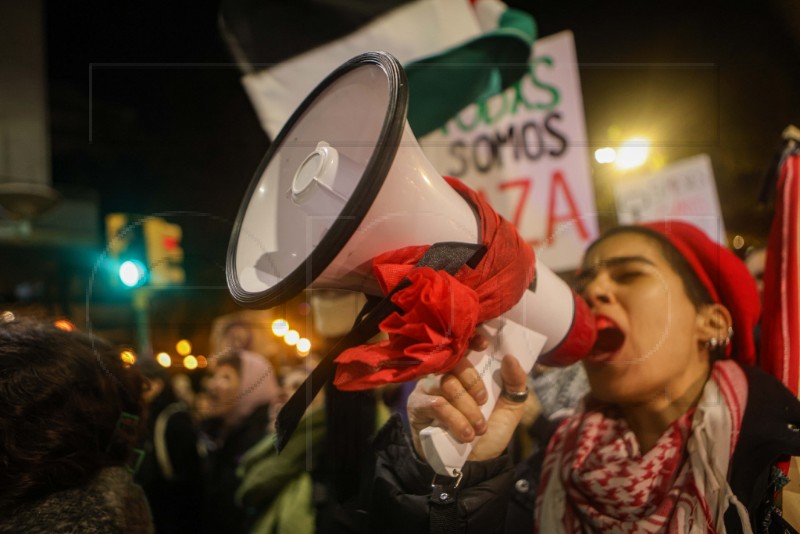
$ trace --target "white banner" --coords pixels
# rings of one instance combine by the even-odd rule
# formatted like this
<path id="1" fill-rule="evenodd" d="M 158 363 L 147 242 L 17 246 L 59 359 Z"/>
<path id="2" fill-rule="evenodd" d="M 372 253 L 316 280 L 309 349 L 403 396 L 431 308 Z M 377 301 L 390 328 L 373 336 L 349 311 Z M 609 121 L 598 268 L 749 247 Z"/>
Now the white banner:
<path id="1" fill-rule="evenodd" d="M 435 168 L 443 174 L 459 178 L 472 188 L 484 194 L 498 212 L 516 225 L 522 236 L 535 248 L 537 255 L 551 270 L 562 271 L 576 268 L 587 245 L 597 237 L 598 227 L 586 135 L 581 89 L 572 32 L 566 31 L 536 41 L 528 75 L 510 89 L 482 103 L 469 106 L 442 128 L 420 139 L 420 144 Z"/>

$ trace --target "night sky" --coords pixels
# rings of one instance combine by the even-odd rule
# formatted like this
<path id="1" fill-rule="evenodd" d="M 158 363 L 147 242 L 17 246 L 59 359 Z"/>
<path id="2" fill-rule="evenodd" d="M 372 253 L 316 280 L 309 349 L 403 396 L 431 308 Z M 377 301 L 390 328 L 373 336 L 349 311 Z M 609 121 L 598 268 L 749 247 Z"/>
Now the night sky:
<path id="1" fill-rule="evenodd" d="M 90 189 L 97 192 L 101 214 L 118 211 L 143 214 L 168 213 L 183 226 L 187 262 L 196 266 L 195 281 L 223 291 L 225 249 L 243 193 L 269 143 L 240 84 L 240 72 L 222 38 L 218 23 L 219 1 L 65 2 L 50 0 L 45 3 L 53 184 L 58 188 Z M 512 6 L 532 12 L 543 37 L 569 28 L 575 34 L 590 145 L 602 146 L 610 142 L 609 128 L 618 124 L 630 129 L 657 123 L 671 133 L 656 143 L 671 161 L 703 152 L 711 155 L 728 231 L 763 238 L 770 220 L 770 209 L 756 206 L 757 193 L 784 126 L 800 121 L 800 12 L 787 0 L 743 2 L 576 2 L 508 2 Z M 318 13 L 349 2 L 296 2 L 289 4 L 271 3 L 293 14 L 293 24 L 276 22 L 280 31 L 265 29 L 262 50 L 272 51 L 271 59 L 289 56 L 308 43 L 301 29 L 324 23 Z M 363 11 L 368 4 L 354 0 L 348 3 Z"/>
<path id="2" fill-rule="evenodd" d="M 219 1 L 200 1 L 84 3 L 46 2 L 47 53 L 51 111 L 54 183 L 94 187 L 100 194 L 102 211 L 153 212 L 184 209 L 233 218 L 243 191 L 268 144 L 239 81 L 240 74 L 222 38 L 218 25 Z M 673 159 L 704 151 L 712 154 L 718 181 L 736 186 L 736 199 L 722 203 L 730 206 L 746 195 L 749 203 L 784 126 L 800 118 L 800 44 L 781 2 L 676 2 L 667 9 L 650 2 L 554 2 L 529 8 L 524 2 L 511 2 L 535 15 L 541 36 L 569 28 L 574 32 L 581 71 L 590 144 L 599 146 L 607 143 L 609 126 L 667 122 L 670 134 L 659 142 Z M 266 27 L 264 49 L 278 49 L 286 56 L 307 43 L 298 29 L 295 43 L 283 23 L 279 39 Z M 324 2 L 297 2 L 297 10 L 310 19 Z M 725 220 L 736 231 L 738 211 L 730 211 Z"/>

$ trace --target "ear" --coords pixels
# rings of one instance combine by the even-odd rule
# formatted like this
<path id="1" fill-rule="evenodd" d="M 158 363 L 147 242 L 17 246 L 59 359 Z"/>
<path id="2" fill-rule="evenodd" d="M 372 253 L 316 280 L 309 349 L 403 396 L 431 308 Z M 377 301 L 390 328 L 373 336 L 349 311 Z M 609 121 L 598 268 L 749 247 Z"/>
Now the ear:
<path id="1" fill-rule="evenodd" d="M 720 343 L 727 339 L 732 325 L 732 316 L 726 307 L 720 304 L 707 304 L 700 309 L 697 316 L 697 327 L 696 331 L 700 342 L 704 344 L 712 339 L 716 339 Z"/>

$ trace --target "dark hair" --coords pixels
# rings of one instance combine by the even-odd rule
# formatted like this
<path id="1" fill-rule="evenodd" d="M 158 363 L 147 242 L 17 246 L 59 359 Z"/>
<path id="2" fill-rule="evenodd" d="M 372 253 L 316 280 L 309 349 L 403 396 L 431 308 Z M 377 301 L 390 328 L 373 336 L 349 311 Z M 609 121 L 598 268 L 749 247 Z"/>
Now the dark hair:
<path id="1" fill-rule="evenodd" d="M 620 234 L 631 233 L 642 235 L 651 239 L 657 244 L 663 257 L 681 279 L 687 296 L 697 310 L 708 303 L 713 305 L 714 301 L 696 273 L 682 253 L 671 243 L 667 237 L 660 233 L 647 227 L 630 225 L 615 227 L 607 231 L 588 247 L 585 256 L 589 254 L 597 245 L 607 239 Z"/>
<path id="2" fill-rule="evenodd" d="M 165 368 L 154 361 L 150 360 L 146 360 L 141 363 L 136 363 L 142 376 L 148 380 L 159 379 L 167 383 L 169 382 L 170 376 L 169 372 Z"/>
<path id="3" fill-rule="evenodd" d="M 49 324 L 31 320 L 17 319 L 0 323 L 0 508 L 10 507 L 24 500 L 37 498 L 59 490 L 77 486 L 89 481 L 104 467 L 128 464 L 143 427 L 142 379 L 137 369 L 125 367 L 119 356 L 119 351 L 100 339 L 78 332 L 62 331 Z"/>

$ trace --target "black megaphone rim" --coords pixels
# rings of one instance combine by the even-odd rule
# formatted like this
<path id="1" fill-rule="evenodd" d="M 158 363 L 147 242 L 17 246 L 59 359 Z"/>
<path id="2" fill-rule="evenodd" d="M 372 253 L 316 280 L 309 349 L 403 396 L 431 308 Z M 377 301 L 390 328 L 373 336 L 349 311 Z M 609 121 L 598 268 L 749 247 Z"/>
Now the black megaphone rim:
<path id="1" fill-rule="evenodd" d="M 385 52 L 376 51 L 361 54 L 349 60 L 326 77 L 306 98 L 294 112 L 268 149 L 253 177 L 241 203 L 228 246 L 226 269 L 227 284 L 232 298 L 241 306 L 254 309 L 266 309 L 285 303 L 308 287 L 333 261 L 359 227 L 382 187 L 394 160 L 402 138 L 408 107 L 408 85 L 405 72 L 397 59 Z M 260 292 L 246 291 L 239 282 L 236 258 L 239 238 L 244 218 L 252 196 L 265 170 L 282 145 L 284 140 L 304 114 L 324 91 L 342 76 L 353 70 L 370 64 L 380 66 L 387 76 L 390 95 L 383 125 L 375 146 L 382 148 L 374 151 L 367 164 L 361 179 L 342 210 L 341 214 L 311 253 L 297 268 L 272 287 Z"/>

